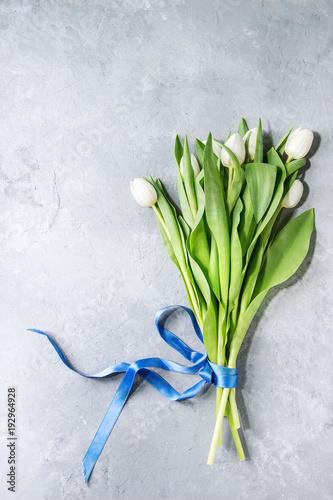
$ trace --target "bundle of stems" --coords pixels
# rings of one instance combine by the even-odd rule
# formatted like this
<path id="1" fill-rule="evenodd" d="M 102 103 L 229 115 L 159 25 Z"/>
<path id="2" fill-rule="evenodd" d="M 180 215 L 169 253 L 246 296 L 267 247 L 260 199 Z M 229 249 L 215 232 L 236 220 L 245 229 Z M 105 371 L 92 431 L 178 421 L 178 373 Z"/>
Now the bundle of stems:
<path id="1" fill-rule="evenodd" d="M 276 147 L 264 154 L 261 121 L 256 129 L 249 130 L 243 118 L 236 134 L 229 135 L 225 143 L 217 142 L 210 133 L 205 143 L 196 139 L 197 160 L 190 152 L 186 135 L 183 146 L 177 135 L 175 145 L 175 152 L 180 210 L 171 200 L 160 180 L 151 178 L 149 188 L 153 195 L 153 201 L 145 205 L 153 207 L 166 251 L 178 269 L 185 285 L 189 303 L 195 315 L 203 334 L 205 348 L 210 362 L 236 369 L 237 356 L 247 330 L 260 305 L 271 288 L 283 282 L 293 275 L 307 254 L 314 223 L 313 208 L 294 218 L 281 228 L 279 221 L 282 209 L 292 207 L 298 202 L 302 193 L 301 183 L 296 179 L 299 169 L 307 163 L 304 157 L 311 145 L 313 136 L 311 131 L 300 128 L 293 133 L 289 131 Z M 223 416 L 227 417 L 238 454 L 242 461 L 245 457 L 238 431 L 240 423 L 236 400 L 236 389 L 216 388 L 216 422 L 207 463 L 213 465 L 217 445 L 222 443 L 222 430 Z M 141 193 L 133 193 L 137 200 Z"/>

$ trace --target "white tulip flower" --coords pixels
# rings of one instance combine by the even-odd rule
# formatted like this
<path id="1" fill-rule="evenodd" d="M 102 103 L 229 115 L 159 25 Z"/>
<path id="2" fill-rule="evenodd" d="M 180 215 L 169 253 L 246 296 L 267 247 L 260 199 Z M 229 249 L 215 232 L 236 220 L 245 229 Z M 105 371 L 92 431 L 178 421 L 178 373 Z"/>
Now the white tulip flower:
<path id="1" fill-rule="evenodd" d="M 238 160 L 241 165 L 244 163 L 246 154 L 245 146 L 244 142 L 242 138 L 239 133 L 233 133 L 226 142 L 225 145 L 227 147 L 234 153 Z M 233 167 L 233 164 L 231 158 L 227 152 L 223 149 L 221 156 L 221 160 L 222 164 L 226 167 Z"/>
<path id="2" fill-rule="evenodd" d="M 303 183 L 299 180 L 295 180 L 292 186 L 286 195 L 282 203 L 282 207 L 287 208 L 292 208 L 296 206 L 299 202 L 300 201 L 303 194 L 304 186 L 303 188 Z"/>
<path id="3" fill-rule="evenodd" d="M 244 143 L 245 143 L 248 136 L 250 135 L 249 141 L 248 144 L 248 155 L 250 160 L 253 161 L 255 156 L 256 143 L 258 130 L 257 128 L 252 128 L 244 135 L 243 139 Z"/>
<path id="4" fill-rule="evenodd" d="M 302 127 L 299 127 L 289 136 L 285 146 L 285 151 L 289 158 L 300 159 L 306 156 L 310 149 L 313 141 L 313 133 L 310 129 L 306 129 Z"/>
<path id="5" fill-rule="evenodd" d="M 135 181 L 130 182 L 130 186 L 132 194 L 137 203 L 142 206 L 146 207 L 150 207 L 156 204 L 157 200 L 157 194 L 155 188 L 146 180 L 142 178 L 137 178 L 133 180 Z"/>
<path id="6" fill-rule="evenodd" d="M 191 164 L 193 169 L 194 177 L 195 178 L 200 172 L 200 167 L 198 162 L 196 158 L 192 153 L 191 156 Z M 182 177 L 183 175 L 183 156 L 180 161 L 180 170 Z"/>

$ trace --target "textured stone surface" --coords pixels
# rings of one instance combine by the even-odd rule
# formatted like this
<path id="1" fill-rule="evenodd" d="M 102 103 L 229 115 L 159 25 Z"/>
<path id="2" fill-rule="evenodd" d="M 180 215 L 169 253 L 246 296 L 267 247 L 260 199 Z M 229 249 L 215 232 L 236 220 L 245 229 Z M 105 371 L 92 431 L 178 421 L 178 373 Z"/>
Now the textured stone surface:
<path id="1" fill-rule="evenodd" d="M 91 499 L 210 499 L 305 500 L 333 498 L 332 456 L 333 444 L 332 301 L 333 274 L 332 213 L 332 33 L 333 11 L 332 2 L 305 0 L 148 1 L 68 0 L 3 0 L 0 5 L 1 93 L 0 151 L 1 285 L 1 388 L 0 497 L 11 498 L 6 491 L 5 403 L 7 387 L 14 384 L 18 389 L 18 498 L 26 500 Z M 114 363 L 157 354 L 181 361 L 157 336 L 153 321 L 156 309 L 172 303 L 187 303 L 181 279 L 163 249 L 152 211 L 139 208 L 129 195 L 129 180 L 148 173 L 161 177 L 172 195 L 176 193 L 173 147 L 175 133 L 188 134 L 192 148 L 196 137 L 205 139 L 210 129 L 219 140 L 237 126 L 241 115 L 254 127 L 259 115 L 275 143 L 291 125 L 312 127 L 320 144 L 304 174 L 306 195 L 298 212 L 314 205 L 316 212 L 316 237 L 298 276 L 270 295 L 252 326 L 239 358 L 240 386 L 238 397 L 248 460 L 239 464 L 229 433 L 225 431 L 223 449 L 218 451 L 214 468 L 205 465 L 214 422 L 215 391 L 210 390 L 190 402 L 170 403 L 143 382 L 131 397 L 96 466 L 88 488 L 83 482 L 80 463 L 119 383 L 119 379 L 98 382 L 82 378 L 64 368 L 45 339 L 25 331 L 28 326 L 47 330 L 60 344 L 75 367 L 90 374 Z M 179 389 L 190 381 L 169 376 Z"/>

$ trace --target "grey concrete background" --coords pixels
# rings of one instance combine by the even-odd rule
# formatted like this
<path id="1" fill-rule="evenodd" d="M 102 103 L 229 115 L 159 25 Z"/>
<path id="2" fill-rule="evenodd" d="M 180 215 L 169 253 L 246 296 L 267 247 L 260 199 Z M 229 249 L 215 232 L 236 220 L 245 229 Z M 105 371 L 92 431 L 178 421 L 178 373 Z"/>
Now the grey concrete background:
<path id="1" fill-rule="evenodd" d="M 31 500 L 82 499 L 201 499 L 308 500 L 333 498 L 332 455 L 333 448 L 332 293 L 333 276 L 332 213 L 332 40 L 333 6 L 332 1 L 290 0 L 163 1 L 51 0 L 3 0 L 0 5 L 1 103 L 0 141 L 1 295 L 1 388 L 0 497 Z M 88 487 L 83 482 L 80 463 L 121 379 L 103 381 L 86 380 L 65 369 L 46 340 L 25 330 L 33 326 L 51 332 L 76 368 L 91 374 L 113 363 L 157 355 L 180 361 L 180 357 L 158 338 L 154 325 L 155 310 L 171 303 L 187 304 L 181 278 L 163 250 L 152 210 L 140 208 L 130 196 L 129 180 L 150 173 L 161 178 L 173 196 L 176 192 L 173 146 L 175 133 L 188 134 L 193 148 L 195 137 L 206 138 L 209 130 L 222 140 L 243 115 L 253 127 L 261 115 L 264 128 L 275 143 L 291 125 L 308 127 L 317 132 L 317 148 L 304 175 L 306 194 L 296 213 L 314 205 L 316 212 L 316 238 L 298 277 L 268 297 L 250 331 L 239 359 L 240 383 L 238 398 L 248 459 L 240 464 L 227 429 L 213 469 L 205 465 L 214 423 L 214 389 L 186 403 L 171 403 L 143 382 L 132 395 L 94 470 Z M 8 384 L 18 389 L 18 481 L 16 494 L 6 492 L 6 396 Z M 191 344 L 192 335 L 180 317 L 178 329 Z M 168 376 L 180 390 L 193 380 Z"/>

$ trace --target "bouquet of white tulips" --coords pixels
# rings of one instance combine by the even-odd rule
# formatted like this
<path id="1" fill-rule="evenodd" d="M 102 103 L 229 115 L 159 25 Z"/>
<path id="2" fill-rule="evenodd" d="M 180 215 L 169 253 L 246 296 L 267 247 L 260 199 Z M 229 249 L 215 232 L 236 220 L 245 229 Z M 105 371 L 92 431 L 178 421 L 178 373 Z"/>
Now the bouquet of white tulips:
<path id="1" fill-rule="evenodd" d="M 264 153 L 261 123 L 250 131 L 242 118 L 237 133 L 230 135 L 224 144 L 213 139 L 210 132 L 206 141 L 196 140 L 197 158 L 190 152 L 186 135 L 183 146 L 177 135 L 175 145 L 176 170 L 180 209 L 172 202 L 160 180 L 135 179 L 131 184 L 132 195 L 140 205 L 153 207 L 166 251 L 177 267 L 184 282 L 190 306 L 201 329 L 208 358 L 212 364 L 235 369 L 238 353 L 245 335 L 254 316 L 269 290 L 293 275 L 307 254 L 314 223 L 313 209 L 308 210 L 281 227 L 280 218 L 282 209 L 295 207 L 302 197 L 303 187 L 301 181 L 296 179 L 299 169 L 307 163 L 304 158 L 311 146 L 314 134 L 308 129 L 299 128 L 294 132 L 289 131 L 276 147 Z M 223 416 L 227 417 L 240 460 L 245 458 L 238 432 L 240 425 L 236 400 L 236 388 L 216 387 L 217 410 L 215 427 L 207 463 L 213 465 L 217 445 L 222 443 L 222 428 Z"/>

